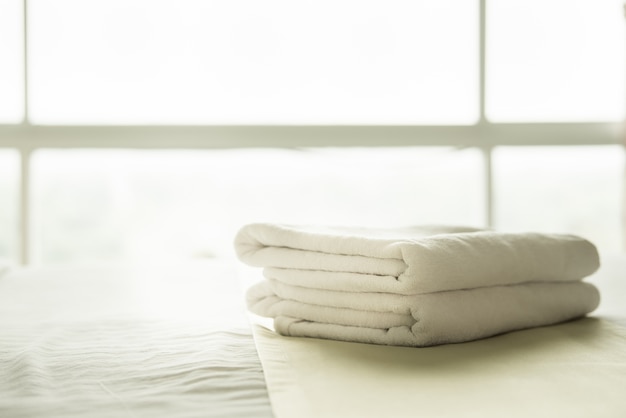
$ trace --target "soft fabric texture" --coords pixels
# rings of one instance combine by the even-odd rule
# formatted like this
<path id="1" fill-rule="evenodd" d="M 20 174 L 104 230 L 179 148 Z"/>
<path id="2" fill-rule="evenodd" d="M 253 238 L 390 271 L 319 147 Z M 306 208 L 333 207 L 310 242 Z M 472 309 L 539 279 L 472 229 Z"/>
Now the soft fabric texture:
<path id="1" fill-rule="evenodd" d="M 422 346 L 468 341 L 487 337 L 509 331 L 552 324 L 582 316 L 596 308 L 599 302 L 599 293 L 593 285 L 581 282 L 563 283 L 529 283 L 517 285 L 484 287 L 468 290 L 450 291 L 416 295 L 404 295 L 368 293 L 354 294 L 290 286 L 275 282 L 261 282 L 248 290 L 248 307 L 252 312 L 261 316 L 274 318 L 275 330 L 283 335 L 316 337 L 359 342 L 391 345 Z"/>
<path id="2" fill-rule="evenodd" d="M 1 260 L 0 262 L 0 277 L 1 277 L 10 271 L 10 268 L 8 263 L 3 263 Z"/>
<path id="3" fill-rule="evenodd" d="M 254 328 L 255 339 L 264 369 L 275 418 L 353 418 L 376 417 L 411 418 L 417 417 L 544 418 L 623 418 L 626 414 L 626 398 L 623 391 L 626 378 L 626 329 L 602 318 L 586 318 L 554 326 L 536 328 L 463 344 L 451 344 L 421 349 L 402 347 L 349 343 L 322 339 L 284 338 L 259 325 Z"/>
<path id="4" fill-rule="evenodd" d="M 235 240 L 236 253 L 244 263 L 264 268 L 265 280 L 251 287 L 247 293 L 248 308 L 256 314 L 274 319 L 274 328 L 279 334 L 391 345 L 425 346 L 474 340 L 510 331 L 553 324 L 583 316 L 598 307 L 599 293 L 595 287 L 580 280 L 599 269 L 599 257 L 595 246 L 585 239 L 570 235 L 527 233 L 504 233 L 459 227 L 419 227 L 381 229 L 293 226 L 270 224 L 251 224 L 241 229 Z"/>
<path id="5" fill-rule="evenodd" d="M 273 416 L 266 389 L 264 375 L 254 342 L 237 277 L 237 269 L 226 261 L 195 261 L 184 263 L 157 263 L 128 265 L 70 266 L 16 268 L 0 280 L 0 417 L 5 418 L 211 418 L 269 418 Z"/>
<path id="6" fill-rule="evenodd" d="M 599 257 L 595 246 L 585 239 L 570 235 L 527 233 L 503 233 L 456 227 L 417 227 L 390 229 L 303 227 L 268 224 L 250 224 L 240 230 L 235 240 L 235 247 L 238 257 L 249 265 L 268 268 L 265 273 L 271 278 L 305 286 L 350 291 L 382 292 L 412 294 L 539 281 L 567 281 L 578 280 L 595 272 L 599 266 Z"/>

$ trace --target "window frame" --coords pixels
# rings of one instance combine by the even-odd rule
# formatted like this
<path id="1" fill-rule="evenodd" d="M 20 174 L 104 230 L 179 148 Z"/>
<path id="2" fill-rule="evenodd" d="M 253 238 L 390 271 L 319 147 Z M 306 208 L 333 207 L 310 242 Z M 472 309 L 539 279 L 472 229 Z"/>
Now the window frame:
<path id="1" fill-rule="evenodd" d="M 485 98 L 486 0 L 479 0 L 479 121 L 472 125 L 420 125 L 402 126 L 380 125 L 376 126 L 272 125 L 230 125 L 226 126 L 208 125 L 191 126 L 187 125 L 148 126 L 126 125 L 40 125 L 30 123 L 28 115 L 28 33 L 27 0 L 22 0 L 24 8 L 23 16 L 24 48 L 24 120 L 18 124 L 0 124 L 0 148 L 17 149 L 21 158 L 19 212 L 21 217 L 19 229 L 19 261 L 23 264 L 30 264 L 32 249 L 32 221 L 30 213 L 31 154 L 38 149 L 88 148 L 92 149 L 131 148 L 156 149 L 263 148 L 336 147 L 433 146 L 475 147 L 483 151 L 486 198 L 485 226 L 491 226 L 493 218 L 493 200 L 491 151 L 496 146 L 581 145 L 623 145 L 626 141 L 623 122 L 497 123 L 488 120 L 485 113 Z"/>

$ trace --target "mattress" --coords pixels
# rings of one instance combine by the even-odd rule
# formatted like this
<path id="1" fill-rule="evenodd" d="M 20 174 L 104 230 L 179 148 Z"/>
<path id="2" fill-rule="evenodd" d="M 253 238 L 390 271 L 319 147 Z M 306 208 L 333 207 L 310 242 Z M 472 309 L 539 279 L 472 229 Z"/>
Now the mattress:
<path id="1" fill-rule="evenodd" d="M 514 332 L 474 342 L 425 348 L 391 347 L 306 338 L 287 338 L 274 334 L 268 321 L 253 317 L 252 327 L 244 307 L 243 289 L 261 278 L 255 269 L 246 269 L 235 263 L 201 261 L 179 265 L 142 266 L 138 265 L 30 268 L 14 270 L 0 277 L 0 417 L 278 417 L 375 417 L 379 416 L 510 417 L 626 417 L 626 308 L 626 256 L 603 257 L 601 270 L 587 280 L 599 286 L 603 298 L 600 307 L 590 317 L 555 326 Z"/>
<path id="2" fill-rule="evenodd" d="M 150 266 L 102 266 L 17 269 L 0 278 L 0 417 L 269 417 L 273 415 L 269 401 L 263 372 L 243 305 L 243 297 L 233 264 L 215 262 L 195 262 L 182 265 Z"/>
<path id="3" fill-rule="evenodd" d="M 479 417 L 595 417 L 618 418 L 626 416 L 626 307 L 626 258 L 621 256 L 603 258 L 603 267 L 588 280 L 599 287 L 603 298 L 600 307 L 588 317 L 553 326 L 522 330 L 471 342 L 423 348 L 383 346 L 308 338 L 282 337 L 271 331 L 271 324 L 259 318 L 254 330 L 257 344 L 265 372 L 272 405 L 277 418 L 296 417 Z"/>

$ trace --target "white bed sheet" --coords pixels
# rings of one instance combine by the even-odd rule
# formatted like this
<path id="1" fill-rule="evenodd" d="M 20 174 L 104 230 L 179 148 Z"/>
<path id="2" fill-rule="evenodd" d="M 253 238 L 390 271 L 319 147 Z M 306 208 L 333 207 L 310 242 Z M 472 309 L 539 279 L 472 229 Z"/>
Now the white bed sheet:
<path id="1" fill-rule="evenodd" d="M 0 278 L 0 417 L 272 417 L 263 374 L 245 312 L 242 293 L 236 279 L 236 269 L 228 264 L 213 262 L 197 262 L 183 265 L 155 266 L 110 266 L 33 269 L 16 270 Z"/>
<path id="2" fill-rule="evenodd" d="M 626 264 L 626 256 L 605 257 L 599 272 L 588 280 L 599 287 L 603 298 L 600 308 L 589 317 L 559 325 L 514 332 L 473 342 L 424 348 L 392 347 L 307 338 L 282 337 L 269 330 L 267 321 L 260 322 L 254 329 L 257 344 L 266 375 L 268 389 L 276 418 L 301 417 L 482 417 L 547 417 L 596 417 L 617 418 L 626 417 Z"/>
<path id="3" fill-rule="evenodd" d="M 626 416 L 626 307 L 626 257 L 603 258 L 603 268 L 589 280 L 599 286 L 603 299 L 599 309 L 588 319 L 557 326 L 517 332 L 475 342 L 422 349 L 378 346 L 311 339 L 281 337 L 255 325 L 256 342 L 264 368 L 260 365 L 243 305 L 243 293 L 235 278 L 242 267 L 210 262 L 163 266 L 99 266 L 16 270 L 0 278 L 0 417 L 262 417 L 435 416 L 440 417 L 551 416 Z M 247 275 L 245 286 L 257 278 Z"/>

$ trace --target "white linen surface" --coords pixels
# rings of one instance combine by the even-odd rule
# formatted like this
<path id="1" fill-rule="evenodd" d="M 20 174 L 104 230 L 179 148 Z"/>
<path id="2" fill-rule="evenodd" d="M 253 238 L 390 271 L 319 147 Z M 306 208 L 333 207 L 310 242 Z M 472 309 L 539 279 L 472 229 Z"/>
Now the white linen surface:
<path id="1" fill-rule="evenodd" d="M 473 289 L 412 295 L 369 293 L 359 293 L 355 296 L 348 293 L 296 287 L 273 281 L 265 281 L 255 285 L 247 293 L 249 309 L 257 315 L 274 318 L 274 329 L 281 334 L 289 336 L 315 337 L 367 343 L 414 346 L 424 346 L 467 341 L 490 336 L 513 330 L 552 324 L 583 316 L 597 307 L 599 302 L 599 293 L 593 285 L 581 282 L 561 283 L 533 283 L 504 286 L 492 286 Z"/>
<path id="2" fill-rule="evenodd" d="M 9 417 L 268 417 L 272 416 L 263 374 L 242 302 L 243 294 L 237 285 L 235 268 L 218 263 L 198 262 L 181 265 L 142 267 L 53 268 L 17 270 L 0 279 L 0 417 Z"/>
<path id="3" fill-rule="evenodd" d="M 300 226 L 272 224 L 251 224 L 243 227 L 236 236 L 234 244 L 238 257 L 251 266 L 266 267 L 265 277 L 307 287 L 335 290 L 416 294 L 488 286 L 514 284 L 537 281 L 571 281 L 578 280 L 595 272 L 599 266 L 599 257 L 595 246 L 586 240 L 572 235 L 525 233 L 505 233 L 458 227 L 414 227 L 387 229 Z"/>
<path id="4" fill-rule="evenodd" d="M 414 227 L 390 229 L 313 227 L 272 224 L 249 224 L 240 229 L 235 240 L 236 253 L 244 263 L 264 268 L 265 280 L 249 289 L 247 295 L 248 307 L 253 313 L 274 319 L 274 329 L 283 335 L 316 337 L 379 344 L 421 346 L 467 341 L 525 328 L 552 324 L 583 316 L 597 307 L 599 300 L 598 290 L 580 280 L 598 269 L 599 257 L 595 246 L 585 239 L 570 235 L 530 233 L 507 233 L 450 227 Z"/>
<path id="5" fill-rule="evenodd" d="M 451 344 L 417 349 L 409 347 L 363 344 L 313 338 L 286 338 L 268 330 L 262 318 L 256 318 L 265 326 L 255 326 L 254 333 L 266 376 L 269 392 L 276 418 L 306 417 L 442 417 L 585 418 L 589 417 L 618 418 L 626 416 L 626 303 L 626 256 L 603 258 L 603 267 L 588 280 L 598 286 L 603 296 L 600 306 L 591 317 L 548 327 L 540 327 L 460 344 Z"/>

